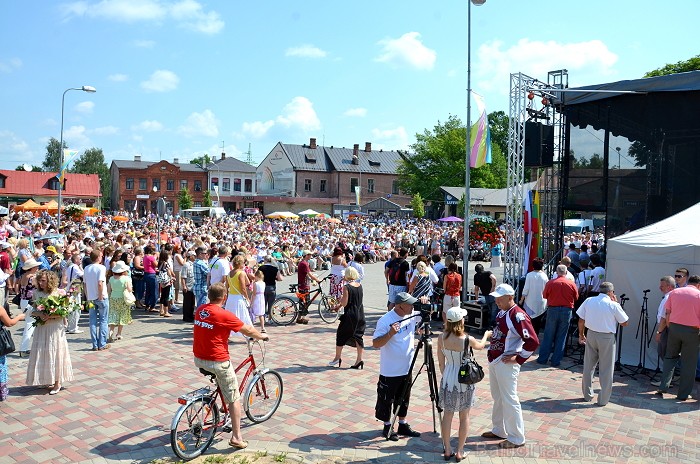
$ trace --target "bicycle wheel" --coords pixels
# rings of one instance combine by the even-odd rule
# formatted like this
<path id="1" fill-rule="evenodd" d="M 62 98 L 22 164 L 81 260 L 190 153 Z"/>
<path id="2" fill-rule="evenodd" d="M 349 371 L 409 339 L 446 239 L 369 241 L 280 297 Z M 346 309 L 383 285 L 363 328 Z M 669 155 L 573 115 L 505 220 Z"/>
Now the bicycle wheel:
<path id="1" fill-rule="evenodd" d="M 275 324 L 282 325 L 288 325 L 293 323 L 297 317 L 298 313 L 298 307 L 295 301 L 288 297 L 281 296 L 275 299 L 272 306 L 270 314 L 270 318 Z"/>
<path id="2" fill-rule="evenodd" d="M 318 311 L 320 316 L 322 320 L 329 324 L 336 322 L 339 316 L 339 310 L 333 310 L 331 304 L 329 303 L 329 299 L 327 295 L 323 295 L 321 299 L 319 299 L 318 303 Z"/>
<path id="3" fill-rule="evenodd" d="M 176 414 L 174 421 L 175 427 L 171 427 L 171 446 L 174 452 L 180 459 L 191 460 L 201 455 L 211 444 L 217 432 L 217 425 L 219 421 L 219 409 L 211 396 L 202 396 L 188 404 L 180 407 Z"/>
<path id="4" fill-rule="evenodd" d="M 252 421 L 258 423 L 266 421 L 273 415 L 280 405 L 283 393 L 283 382 L 280 374 L 273 370 L 269 370 L 254 377 L 244 392 L 244 409 L 247 417 Z"/>

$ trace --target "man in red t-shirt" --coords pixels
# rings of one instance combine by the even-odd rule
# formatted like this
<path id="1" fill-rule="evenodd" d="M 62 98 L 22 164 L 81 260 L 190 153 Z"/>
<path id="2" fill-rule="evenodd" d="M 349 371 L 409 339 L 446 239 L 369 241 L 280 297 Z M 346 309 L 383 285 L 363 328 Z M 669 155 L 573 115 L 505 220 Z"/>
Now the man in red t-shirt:
<path id="1" fill-rule="evenodd" d="M 235 371 L 230 359 L 228 347 L 228 341 L 231 331 L 240 332 L 249 337 L 259 340 L 268 341 L 268 337 L 261 334 L 251 325 L 245 324 L 232 313 L 222 308 L 226 298 L 226 289 L 223 284 L 219 283 L 211 286 L 208 291 L 208 295 L 210 303 L 202 305 L 195 310 L 195 318 L 193 332 L 193 342 L 194 364 L 198 367 L 215 374 L 224 399 L 229 405 L 231 417 L 232 435 L 228 445 L 238 449 L 247 448 L 247 443 L 242 438 L 240 427 L 241 415 L 240 395 Z"/>
<path id="2" fill-rule="evenodd" d="M 302 259 L 299 263 L 297 268 L 298 278 L 298 291 L 301 293 L 308 293 L 310 290 L 310 279 L 318 283 L 321 281 L 312 273 L 308 262 L 312 255 L 311 250 L 304 250 L 302 253 Z M 309 319 L 305 316 L 309 313 L 307 308 L 306 310 L 302 312 L 297 320 L 297 323 L 304 324 L 308 324 Z"/>

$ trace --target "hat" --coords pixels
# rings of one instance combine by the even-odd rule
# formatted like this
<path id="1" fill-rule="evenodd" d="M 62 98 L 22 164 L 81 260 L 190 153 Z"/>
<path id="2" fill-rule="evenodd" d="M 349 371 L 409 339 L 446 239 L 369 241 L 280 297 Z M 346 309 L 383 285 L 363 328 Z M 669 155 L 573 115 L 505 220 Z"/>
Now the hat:
<path id="1" fill-rule="evenodd" d="M 112 266 L 112 272 L 115 274 L 120 274 L 129 270 L 129 266 L 123 261 L 120 260 L 115 262 Z"/>
<path id="2" fill-rule="evenodd" d="M 411 295 L 410 293 L 404 292 L 400 292 L 396 294 L 395 300 L 395 304 L 413 304 L 417 302 L 418 300 Z"/>
<path id="3" fill-rule="evenodd" d="M 313 254 L 313 252 L 312 251 L 307 249 L 308 250 L 303 250 L 302 252 L 302 256 L 304 256 Z"/>
<path id="4" fill-rule="evenodd" d="M 190 250 L 186 252 L 186 255 L 187 257 L 192 256 L 196 256 L 196 253 L 194 251 Z"/>
<path id="5" fill-rule="evenodd" d="M 32 258 L 30 258 L 26 260 L 22 266 L 22 269 L 26 271 L 39 266 L 42 264 L 36 260 Z"/>
<path id="6" fill-rule="evenodd" d="M 2 249 L 6 249 L 12 246 L 13 245 L 8 242 L 0 242 L 0 248 Z"/>
<path id="7" fill-rule="evenodd" d="M 507 295 L 515 295 L 515 291 L 514 290 L 510 285 L 506 284 L 501 284 L 496 287 L 495 291 L 490 293 L 490 296 L 497 297 L 499 297 Z"/>
<path id="8" fill-rule="evenodd" d="M 461 321 L 467 314 L 466 310 L 458 306 L 449 309 L 446 314 L 447 321 L 455 323 Z"/>
<path id="9" fill-rule="evenodd" d="M 56 253 L 56 249 L 53 245 L 49 245 L 51 246 L 46 247 L 45 251 L 50 252 Z"/>

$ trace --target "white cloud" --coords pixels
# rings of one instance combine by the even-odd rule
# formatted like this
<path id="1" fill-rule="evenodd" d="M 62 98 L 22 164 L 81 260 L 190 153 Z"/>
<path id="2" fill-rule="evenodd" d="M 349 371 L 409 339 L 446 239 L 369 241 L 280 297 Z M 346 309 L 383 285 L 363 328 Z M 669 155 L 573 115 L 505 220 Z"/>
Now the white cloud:
<path id="1" fill-rule="evenodd" d="M 95 105 L 94 102 L 90 101 L 83 101 L 85 102 L 78 103 L 75 107 L 75 111 L 85 114 L 91 114 L 93 110 Z"/>
<path id="2" fill-rule="evenodd" d="M 309 44 L 305 44 L 300 46 L 288 48 L 285 53 L 285 56 L 291 57 L 314 58 L 314 59 L 323 58 L 327 56 L 327 52 L 319 48 Z"/>
<path id="3" fill-rule="evenodd" d="M 179 132 L 188 137 L 198 136 L 199 135 L 211 137 L 215 137 L 219 135 L 219 131 L 218 127 L 219 123 L 214 114 L 211 110 L 207 109 L 200 113 L 194 112 L 188 117 L 183 125 L 178 128 Z"/>
<path id="4" fill-rule="evenodd" d="M 87 131 L 85 127 L 81 125 L 79 126 L 73 126 L 63 131 L 63 139 L 66 143 L 71 149 L 75 149 L 82 150 L 89 147 L 92 143 L 87 135 Z"/>
<path id="5" fill-rule="evenodd" d="M 108 136 L 106 135 L 115 135 L 119 133 L 119 128 L 114 126 L 108 125 L 110 126 L 105 126 L 96 128 L 91 130 L 90 131 L 91 134 Z"/>
<path id="6" fill-rule="evenodd" d="M 343 113 L 344 116 L 353 117 L 365 117 L 367 113 L 367 109 L 365 108 L 350 108 Z"/>
<path id="7" fill-rule="evenodd" d="M 123 82 L 128 80 L 128 75 L 119 73 L 115 74 L 113 74 L 108 76 L 108 80 L 115 82 Z"/>
<path id="8" fill-rule="evenodd" d="M 313 107 L 313 103 L 305 97 L 298 96 L 293 98 L 292 101 L 285 106 L 281 115 L 276 118 L 276 122 L 287 127 L 297 127 L 305 131 L 312 131 L 320 128 L 320 122 Z"/>
<path id="9" fill-rule="evenodd" d="M 371 134 L 374 149 L 401 150 L 407 150 L 410 144 L 408 135 L 406 130 L 402 125 L 393 129 L 372 129 Z"/>
<path id="10" fill-rule="evenodd" d="M 176 89 L 179 83 L 179 77 L 171 71 L 165 70 L 157 70 L 152 74 L 148 80 L 141 82 L 141 87 L 148 92 L 168 92 Z"/>
<path id="11" fill-rule="evenodd" d="M 136 125 L 131 126 L 132 131 L 153 132 L 157 132 L 163 130 L 164 127 L 163 124 L 156 120 L 145 120 L 140 123 Z"/>
<path id="12" fill-rule="evenodd" d="M 143 141 L 143 136 L 134 134 L 134 135 L 131 136 L 132 140 L 139 142 Z"/>
<path id="13" fill-rule="evenodd" d="M 21 59 L 15 57 L 5 61 L 0 61 L 0 73 L 10 73 L 17 70 L 22 67 L 23 64 Z"/>
<path id="14" fill-rule="evenodd" d="M 224 22 L 216 11 L 205 11 L 200 3 L 193 0 L 181 0 L 174 3 L 161 0 L 102 0 L 97 2 L 79 1 L 63 4 L 62 9 L 65 18 L 80 17 L 94 18 L 131 23 L 143 21 L 159 23 L 171 18 L 181 27 L 206 34 L 216 34 L 224 28 Z"/>
<path id="15" fill-rule="evenodd" d="M 264 122 L 258 121 L 250 123 L 244 121 L 242 128 L 243 132 L 249 135 L 254 138 L 260 138 L 266 135 L 267 133 L 275 124 L 273 120 L 269 120 Z"/>
<path id="16" fill-rule="evenodd" d="M 0 146 L 2 146 L 2 151 L 12 158 L 22 159 L 32 155 L 29 144 L 10 131 L 6 130 L 0 130 Z M 9 165 L 5 167 L 9 169 Z"/>
<path id="17" fill-rule="evenodd" d="M 518 72 L 540 79 L 545 79 L 549 71 L 560 69 L 567 69 L 572 77 L 582 84 L 602 81 L 614 74 L 613 68 L 619 57 L 609 50 L 606 44 L 599 40 L 574 43 L 562 43 L 554 41 L 533 41 L 525 37 L 507 49 L 502 41 L 494 41 L 480 46 L 477 55 L 477 63 L 472 65 L 478 78 L 477 89 L 484 90 L 502 89 L 502 94 L 508 94 L 510 74 Z M 570 85 L 579 85 L 573 83 L 570 79 Z"/>
<path id="18" fill-rule="evenodd" d="M 133 46 L 134 46 L 138 48 L 145 48 L 150 49 L 154 47 L 155 45 L 155 41 L 151 40 L 134 40 L 135 41 L 132 41 Z"/>
<path id="19" fill-rule="evenodd" d="M 396 39 L 384 39 L 378 42 L 382 49 L 382 53 L 374 61 L 389 63 L 395 65 L 407 65 L 413 68 L 421 70 L 431 70 L 435 64 L 436 58 L 436 51 L 429 48 L 422 44 L 419 32 L 409 32 Z"/>

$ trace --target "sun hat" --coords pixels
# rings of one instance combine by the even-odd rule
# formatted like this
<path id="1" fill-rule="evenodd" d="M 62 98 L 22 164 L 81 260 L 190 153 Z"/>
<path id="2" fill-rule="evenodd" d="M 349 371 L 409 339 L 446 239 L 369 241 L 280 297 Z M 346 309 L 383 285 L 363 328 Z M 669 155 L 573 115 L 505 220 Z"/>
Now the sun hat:
<path id="1" fill-rule="evenodd" d="M 463 320 L 467 314 L 466 310 L 458 306 L 449 309 L 446 314 L 447 321 L 454 323 Z"/>
<path id="2" fill-rule="evenodd" d="M 115 262 L 112 266 L 112 272 L 115 274 L 120 274 L 129 270 L 129 266 L 123 261 L 120 260 Z"/>
<path id="3" fill-rule="evenodd" d="M 514 290 L 510 285 L 506 284 L 500 284 L 495 288 L 494 292 L 490 292 L 490 296 L 497 297 L 505 296 L 506 295 L 511 295 L 509 296 L 515 295 L 515 291 Z"/>
<path id="4" fill-rule="evenodd" d="M 50 252 L 56 253 L 56 249 L 53 245 L 49 245 L 51 246 L 46 247 L 45 251 Z"/>
<path id="5" fill-rule="evenodd" d="M 23 263 L 22 268 L 22 269 L 26 271 L 31 269 L 35 267 L 41 266 L 41 263 L 36 260 L 33 258 L 29 258 Z"/>

